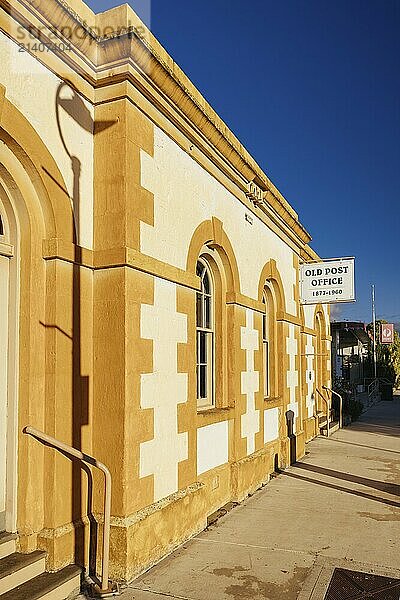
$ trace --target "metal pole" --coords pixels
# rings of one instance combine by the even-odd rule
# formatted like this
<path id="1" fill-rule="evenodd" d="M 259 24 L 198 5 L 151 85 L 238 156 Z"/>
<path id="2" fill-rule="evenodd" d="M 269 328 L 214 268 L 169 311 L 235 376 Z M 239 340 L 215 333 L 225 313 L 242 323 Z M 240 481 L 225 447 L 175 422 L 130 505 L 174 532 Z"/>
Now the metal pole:
<path id="1" fill-rule="evenodd" d="M 330 415 L 329 396 L 327 399 L 316 387 L 316 390 L 317 392 L 325 403 L 327 407 L 327 436 L 329 439 L 330 429 Z M 322 388 L 325 388 L 325 386 L 322 386 Z"/>
<path id="2" fill-rule="evenodd" d="M 329 397 L 326 401 L 327 407 L 327 438 L 329 438 L 330 432 L 330 414 Z"/>
<path id="3" fill-rule="evenodd" d="M 377 376 L 377 366 L 376 345 L 376 323 L 375 302 L 375 286 L 373 283 L 372 288 L 372 309 L 373 331 L 373 350 L 374 372 L 374 377 L 376 380 Z"/>

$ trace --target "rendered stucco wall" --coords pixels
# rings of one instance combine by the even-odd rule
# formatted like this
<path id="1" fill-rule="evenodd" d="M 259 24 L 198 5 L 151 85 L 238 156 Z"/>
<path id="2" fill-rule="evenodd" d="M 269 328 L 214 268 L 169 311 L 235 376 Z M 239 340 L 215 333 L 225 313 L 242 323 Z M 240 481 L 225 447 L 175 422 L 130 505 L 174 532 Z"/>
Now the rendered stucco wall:
<path id="1" fill-rule="evenodd" d="M 275 258 L 283 283 L 287 302 L 286 311 L 296 315 L 296 306 L 293 295 L 293 287 L 296 283 L 296 272 L 293 265 L 293 251 L 255 216 L 252 225 L 245 221 L 245 207 L 225 188 L 208 173 L 160 129 L 155 126 L 154 135 L 154 158 L 142 151 L 141 158 L 141 185 L 154 194 L 154 226 L 141 223 L 141 251 L 148 255 L 185 270 L 189 244 L 195 230 L 203 221 L 216 217 L 223 222 L 224 228 L 234 248 L 237 259 L 242 293 L 253 298 L 257 298 L 260 274 L 266 262 L 271 258 Z"/>
<path id="2" fill-rule="evenodd" d="M 187 320 L 185 315 L 176 312 L 176 285 L 158 278 L 155 282 L 154 305 L 142 305 L 141 313 L 141 338 L 153 340 L 153 372 L 141 375 L 141 409 L 153 409 L 154 419 L 154 439 L 140 444 L 140 477 L 154 476 L 154 502 L 178 491 L 178 464 L 188 458 L 188 432 L 178 433 L 178 421 L 177 408 L 178 404 L 186 403 L 188 395 L 187 374 L 177 372 L 177 343 L 187 342 Z"/>
<path id="3" fill-rule="evenodd" d="M 241 391 L 246 397 L 246 410 L 245 414 L 241 416 L 241 434 L 243 438 L 246 438 L 247 454 L 252 454 L 255 450 L 255 436 L 260 430 L 260 411 L 256 409 L 255 397 L 255 393 L 260 391 L 260 372 L 255 370 L 254 356 L 254 352 L 259 349 L 259 334 L 258 330 L 254 328 L 254 312 L 247 308 L 246 313 L 246 327 L 241 327 L 241 347 L 246 353 L 246 371 L 241 372 Z"/>
<path id="4" fill-rule="evenodd" d="M 112 509 L 112 572 L 115 577 L 128 580 L 203 527 L 209 514 L 230 500 L 240 500 L 270 477 L 277 455 L 283 467 L 289 463 L 285 411 L 294 410 L 299 455 L 304 451 L 304 421 L 313 418 L 312 392 L 315 379 L 315 307 L 304 307 L 305 324 L 299 315 L 297 270 L 300 249 L 282 226 L 268 227 L 245 196 L 246 182 L 255 176 L 244 166 L 240 175 L 242 187 L 224 186 L 217 159 L 210 170 L 205 169 L 206 156 L 194 159 L 183 136 L 135 89 L 135 103 L 124 95 L 133 89 L 121 84 L 122 94 L 107 89 L 91 90 L 97 99 L 95 112 L 84 97 L 62 85 L 63 81 L 5 37 L 0 38 L 0 63 L 13 65 L 3 79 L 6 101 L 32 125 L 61 174 L 49 196 L 52 213 L 65 201 L 72 210 L 79 234 L 74 240 L 67 216 L 64 220 L 65 245 L 46 238 L 45 200 L 34 197 L 34 184 L 9 147 L 3 153 L 19 177 L 17 184 L 24 188 L 33 242 L 22 254 L 23 269 L 36 281 L 33 295 L 27 275 L 22 280 L 22 309 L 25 325 L 32 324 L 30 355 L 24 360 L 32 359 L 34 377 L 24 383 L 20 422 L 37 424 L 64 441 L 89 450 L 111 467 L 114 486 Z M 81 509 L 87 506 L 87 482 L 79 469 L 71 469 L 65 457 L 54 456 L 36 442 L 22 438 L 21 457 L 20 481 L 23 492 L 19 508 L 20 536 L 25 550 L 41 547 L 49 551 L 49 565 L 55 569 L 75 560 L 87 565 L 88 517 Z M 221 360 L 215 377 L 222 382 L 217 407 L 200 415 L 196 401 L 195 297 L 198 284 L 190 249 L 196 247 L 197 237 L 206 245 L 209 240 L 226 252 L 226 270 L 218 317 Z M 273 363 L 274 396 L 263 398 L 261 274 L 275 279 L 277 307 Z M 93 505 L 97 515 L 102 509 L 102 481 L 93 478 Z M 23 246 L 28 246 L 29 226 L 20 233 Z M 47 182 L 48 171 L 34 177 Z M 100 126 L 93 135 L 93 118 Z M 83 254 L 76 244 L 92 250 Z M 63 195 L 55 202 L 55 188 Z M 323 339 L 324 351 L 330 340 Z"/>
<path id="5" fill-rule="evenodd" d="M 74 209 L 79 245 L 91 249 L 93 245 L 93 118 L 94 114 L 93 107 L 66 85 L 58 93 L 62 80 L 55 75 L 27 52 L 21 52 L 16 44 L 0 32 L 0 63 L 2 67 L 1 83 L 5 86 L 8 99 L 22 112 L 33 126 L 55 159 L 65 181 L 71 204 L 75 204 Z M 58 128 L 57 113 L 59 117 L 59 126 Z"/>

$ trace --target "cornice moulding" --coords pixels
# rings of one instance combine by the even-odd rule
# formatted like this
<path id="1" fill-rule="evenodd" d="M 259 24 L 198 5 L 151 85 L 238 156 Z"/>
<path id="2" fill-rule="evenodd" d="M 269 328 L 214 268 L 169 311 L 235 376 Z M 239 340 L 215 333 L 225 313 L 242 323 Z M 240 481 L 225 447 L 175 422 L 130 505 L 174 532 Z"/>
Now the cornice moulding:
<path id="1" fill-rule="evenodd" d="M 182 113 L 191 124 L 249 184 L 253 184 L 262 191 L 264 198 L 258 197 L 255 206 L 267 213 L 269 206 L 286 223 L 298 239 L 300 248 L 311 242 L 311 237 L 298 220 L 298 215 L 248 152 L 153 35 L 127 4 L 96 15 L 80 0 L 24 0 L 0 1 L 0 7 L 27 28 L 32 23 L 32 32 L 45 41 L 51 36 L 57 35 L 65 40 L 61 32 L 70 33 L 68 40 L 74 50 L 59 57 L 93 86 L 94 90 L 128 80 L 137 88 L 141 79 L 147 81 L 147 95 L 151 86 L 158 92 L 168 98 L 174 109 Z M 107 35 L 100 34 L 107 31 Z"/>

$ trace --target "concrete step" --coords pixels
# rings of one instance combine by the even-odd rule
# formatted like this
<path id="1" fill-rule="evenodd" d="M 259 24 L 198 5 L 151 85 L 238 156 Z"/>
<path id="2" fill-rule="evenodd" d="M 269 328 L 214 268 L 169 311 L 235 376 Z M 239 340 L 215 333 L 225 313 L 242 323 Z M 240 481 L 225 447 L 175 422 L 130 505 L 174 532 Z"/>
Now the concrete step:
<path id="1" fill-rule="evenodd" d="M 81 582 L 81 569 L 73 565 L 67 567 L 56 573 L 44 573 L 0 596 L 0 600 L 64 600 L 79 594 Z"/>
<path id="2" fill-rule="evenodd" d="M 339 430 L 339 422 L 337 421 L 332 421 L 330 424 L 329 431 L 330 435 Z M 327 436 L 327 427 L 325 423 L 325 426 L 320 428 L 320 432 L 323 436 Z"/>
<path id="3" fill-rule="evenodd" d="M 45 569 L 45 563 L 46 553 L 41 551 L 36 551 L 29 554 L 13 553 L 5 557 L 0 560 L 0 595 L 6 593 L 15 588 L 44 573 Z"/>
<path id="4" fill-rule="evenodd" d="M 321 429 L 327 422 L 327 418 L 326 413 L 320 411 L 316 414 L 318 422 L 318 425 Z M 330 420 L 331 423 L 333 420 L 333 411 L 331 411 Z"/>
<path id="5" fill-rule="evenodd" d="M 15 553 L 16 549 L 16 545 L 17 535 L 6 532 L 0 532 L 0 559 L 7 557 L 11 554 Z"/>

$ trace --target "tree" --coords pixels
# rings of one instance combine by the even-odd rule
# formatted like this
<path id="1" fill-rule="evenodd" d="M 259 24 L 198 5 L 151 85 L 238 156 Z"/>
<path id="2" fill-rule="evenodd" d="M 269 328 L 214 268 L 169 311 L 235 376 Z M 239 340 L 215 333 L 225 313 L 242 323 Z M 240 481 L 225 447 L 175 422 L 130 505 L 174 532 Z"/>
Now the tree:
<path id="1" fill-rule="evenodd" d="M 394 332 L 394 344 L 380 344 L 380 337 L 381 325 L 388 322 L 384 320 L 376 320 L 376 343 L 377 365 L 377 377 L 386 378 L 399 388 L 400 384 L 400 337 L 397 331 Z M 370 338 L 369 351 L 369 361 L 372 369 L 373 361 L 373 323 L 369 323 L 367 326 L 367 332 Z"/>

